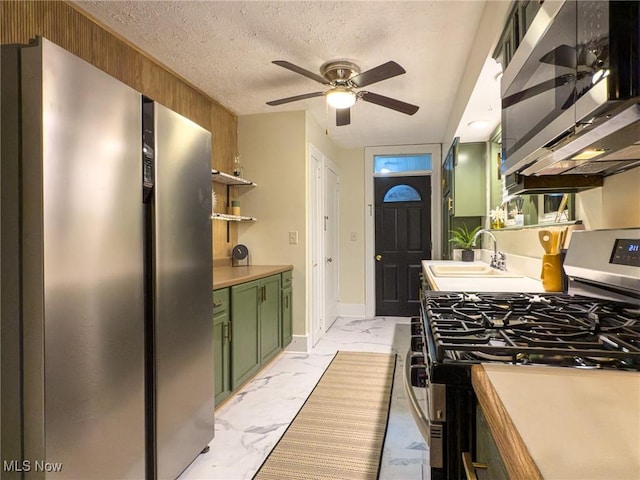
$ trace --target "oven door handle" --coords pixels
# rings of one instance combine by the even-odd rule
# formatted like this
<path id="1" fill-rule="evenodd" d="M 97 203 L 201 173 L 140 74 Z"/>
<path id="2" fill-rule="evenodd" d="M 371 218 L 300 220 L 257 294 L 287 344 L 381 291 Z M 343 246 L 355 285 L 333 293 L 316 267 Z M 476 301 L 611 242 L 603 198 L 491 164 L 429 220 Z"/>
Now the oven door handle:
<path id="1" fill-rule="evenodd" d="M 429 421 L 419 404 L 412 386 L 411 383 L 411 350 L 409 349 L 405 358 L 404 373 L 404 386 L 409 402 L 409 408 L 420 432 L 426 443 L 430 446 L 430 438 Z"/>

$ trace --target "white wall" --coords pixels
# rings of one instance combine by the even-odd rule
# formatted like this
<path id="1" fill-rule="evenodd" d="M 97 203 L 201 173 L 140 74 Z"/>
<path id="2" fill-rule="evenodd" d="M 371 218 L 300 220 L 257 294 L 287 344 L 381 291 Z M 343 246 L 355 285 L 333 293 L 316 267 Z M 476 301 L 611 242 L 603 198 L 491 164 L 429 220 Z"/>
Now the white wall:
<path id="1" fill-rule="evenodd" d="M 340 300 L 343 305 L 365 305 L 365 209 L 364 182 L 364 148 L 342 150 L 336 160 L 340 173 L 340 251 Z M 351 235 L 355 233 L 355 240 Z"/>
<path id="2" fill-rule="evenodd" d="M 625 228 L 630 227 L 640 227 L 640 167 L 616 175 L 605 177 L 603 186 L 582 192 L 576 195 L 576 217 L 582 220 L 586 229 Z"/>
<path id="3" fill-rule="evenodd" d="M 301 111 L 238 116 L 238 150 L 241 156 L 244 177 L 255 182 L 259 185 L 239 195 L 242 214 L 257 217 L 257 222 L 238 225 L 238 241 L 248 247 L 252 264 L 274 265 L 293 264 L 293 335 L 305 335 L 307 331 L 305 298 L 306 280 L 306 158 L 305 113 Z M 298 244 L 290 245 L 288 235 L 290 231 L 298 231 Z"/>
<path id="4" fill-rule="evenodd" d="M 307 212 L 308 145 L 311 144 L 338 166 L 341 184 L 340 203 L 340 255 L 341 303 L 364 303 L 364 277 L 363 258 L 364 254 L 363 185 L 363 149 L 344 150 L 338 147 L 324 134 L 324 129 L 303 111 L 240 116 L 238 120 L 238 149 L 241 156 L 244 177 L 256 182 L 258 186 L 239 195 L 242 214 L 258 217 L 257 223 L 238 225 L 238 240 L 249 248 L 252 264 L 293 264 L 293 335 L 308 335 L 310 329 L 306 306 L 307 290 Z M 290 246 L 288 236 L 289 231 L 298 231 L 298 244 Z M 355 243 L 350 241 L 350 233 L 355 230 L 358 239 Z"/>

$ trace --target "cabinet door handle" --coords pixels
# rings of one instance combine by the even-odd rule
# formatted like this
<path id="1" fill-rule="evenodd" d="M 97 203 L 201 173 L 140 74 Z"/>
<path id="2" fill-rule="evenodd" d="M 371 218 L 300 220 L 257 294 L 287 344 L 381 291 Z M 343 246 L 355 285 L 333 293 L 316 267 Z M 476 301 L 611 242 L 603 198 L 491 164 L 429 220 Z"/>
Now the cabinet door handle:
<path id="1" fill-rule="evenodd" d="M 231 322 L 228 322 L 226 326 L 227 326 L 227 340 L 230 344 L 231 343 L 232 333 L 232 326 Z"/>
<path id="2" fill-rule="evenodd" d="M 485 470 L 489 467 L 485 464 L 477 463 L 472 461 L 470 452 L 462 452 L 462 460 L 467 480 L 478 480 L 478 477 L 476 473 L 479 470 Z"/>
<path id="3" fill-rule="evenodd" d="M 216 308 L 221 307 L 223 305 L 223 301 L 218 301 L 220 302 L 214 302 L 213 307 Z"/>
<path id="4" fill-rule="evenodd" d="M 289 297 L 287 296 L 284 297 L 285 303 L 284 301 L 285 305 L 285 308 L 289 308 Z"/>

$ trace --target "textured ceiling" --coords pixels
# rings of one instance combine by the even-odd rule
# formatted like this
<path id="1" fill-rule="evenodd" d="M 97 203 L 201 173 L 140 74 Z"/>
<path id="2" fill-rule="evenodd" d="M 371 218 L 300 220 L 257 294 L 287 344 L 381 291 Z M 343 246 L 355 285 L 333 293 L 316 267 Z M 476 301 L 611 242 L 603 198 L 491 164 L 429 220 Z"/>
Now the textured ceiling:
<path id="1" fill-rule="evenodd" d="M 444 136 L 473 44 L 485 3 L 481 0 L 463 1 L 306 1 L 102 1 L 74 1 L 77 6 L 203 91 L 238 115 L 306 109 L 322 127 L 327 127 L 333 142 L 344 147 L 447 142 Z M 360 100 L 352 109 L 350 126 L 336 127 L 334 110 L 327 109 L 323 98 L 318 97 L 275 107 L 266 105 L 267 101 L 327 89 L 314 81 L 272 64 L 271 60 L 287 60 L 315 73 L 326 60 L 345 59 L 356 63 L 364 71 L 391 60 L 403 66 L 408 73 L 365 87 L 370 91 L 420 106 L 420 110 L 412 117 Z M 499 89 L 497 83 L 480 95 L 479 110 L 493 111 L 495 127 L 495 104 Z M 480 139 L 467 137 L 467 142 Z"/>

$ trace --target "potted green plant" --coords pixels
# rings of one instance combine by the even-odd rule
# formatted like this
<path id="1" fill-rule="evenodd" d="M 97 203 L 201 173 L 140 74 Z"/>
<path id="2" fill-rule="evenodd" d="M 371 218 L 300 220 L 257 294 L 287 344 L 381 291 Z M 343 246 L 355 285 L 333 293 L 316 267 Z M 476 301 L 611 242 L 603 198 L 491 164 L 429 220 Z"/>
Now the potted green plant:
<path id="1" fill-rule="evenodd" d="M 462 261 L 474 261 L 473 241 L 475 234 L 482 228 L 478 226 L 471 230 L 469 230 L 465 223 L 463 226 L 450 230 L 451 238 L 448 240 L 456 246 L 462 249 L 461 255 L 462 257 Z"/>

